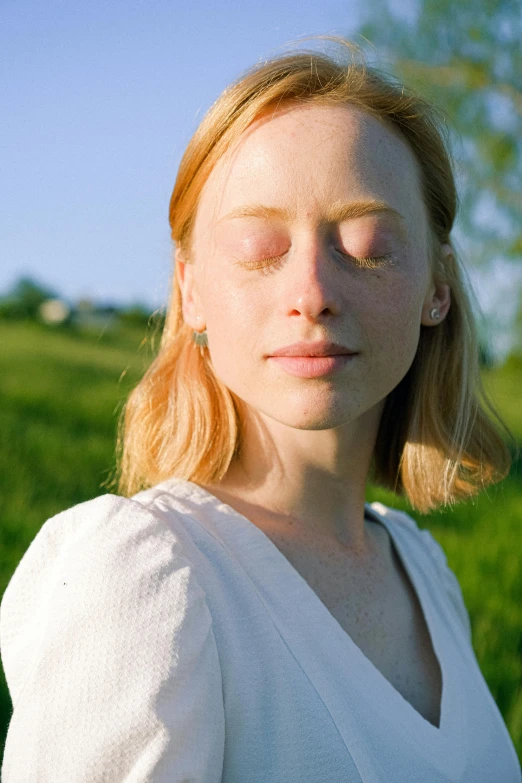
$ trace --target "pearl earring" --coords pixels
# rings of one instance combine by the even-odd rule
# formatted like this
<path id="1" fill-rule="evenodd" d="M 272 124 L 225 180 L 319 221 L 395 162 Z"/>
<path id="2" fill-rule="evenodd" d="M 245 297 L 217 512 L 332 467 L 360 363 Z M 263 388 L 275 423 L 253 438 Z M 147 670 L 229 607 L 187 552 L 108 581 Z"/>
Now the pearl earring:
<path id="1" fill-rule="evenodd" d="M 430 312 L 429 314 L 430 318 L 435 319 L 436 319 L 440 318 L 440 314 L 437 308 L 433 308 Z"/>

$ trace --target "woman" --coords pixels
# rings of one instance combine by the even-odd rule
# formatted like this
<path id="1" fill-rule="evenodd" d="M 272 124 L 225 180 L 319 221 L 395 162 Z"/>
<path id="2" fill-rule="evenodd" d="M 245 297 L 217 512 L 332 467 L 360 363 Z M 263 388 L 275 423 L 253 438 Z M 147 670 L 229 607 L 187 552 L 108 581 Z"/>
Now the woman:
<path id="1" fill-rule="evenodd" d="M 510 736 L 478 667 L 462 592 L 439 544 L 408 515 L 364 499 L 368 478 L 403 495 L 421 512 L 469 496 L 507 474 L 510 454 L 480 406 L 477 348 L 470 304 L 450 235 L 456 208 L 455 180 L 434 111 L 423 101 L 363 63 L 347 43 L 348 61 L 300 51 L 259 65 L 222 94 L 196 131 L 181 163 L 170 206 L 170 221 L 177 252 L 172 297 L 158 357 L 128 400 L 122 434 L 120 496 L 103 495 L 46 521 L 12 578 L 2 603 L 2 655 L 14 707 L 3 766 L 4 781 L 248 782 L 265 781 L 516 783 L 521 778 Z"/>

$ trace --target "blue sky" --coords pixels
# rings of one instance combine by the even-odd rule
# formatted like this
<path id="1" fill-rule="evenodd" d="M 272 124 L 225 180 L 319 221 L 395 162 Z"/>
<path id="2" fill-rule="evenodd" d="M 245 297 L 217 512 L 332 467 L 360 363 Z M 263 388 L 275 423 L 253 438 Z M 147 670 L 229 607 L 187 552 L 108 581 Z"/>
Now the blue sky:
<path id="1" fill-rule="evenodd" d="M 364 0 L 266 0 L 262 2 L 193 0 L 184 3 L 155 0 L 0 0 L 0 103 L 3 111 L 0 126 L 0 293 L 4 292 L 22 275 L 30 275 L 72 301 L 85 296 L 107 304 L 140 302 L 152 308 L 166 304 L 172 267 L 172 248 L 167 217 L 169 200 L 182 152 L 204 113 L 226 85 L 248 67 L 305 36 L 324 33 L 354 36 L 366 8 Z M 500 262 L 488 270 L 469 270 L 483 310 L 498 322 L 495 346 L 501 353 L 507 349 L 517 290 L 513 267 Z M 389 0 L 400 16 L 415 18 L 416 0 Z"/>
<path id="2" fill-rule="evenodd" d="M 21 274 L 30 274 L 72 300 L 85 296 L 104 301 L 143 302 L 155 307 L 165 303 L 172 263 L 172 250 L 167 217 L 169 199 L 182 151 L 204 113 L 223 88 L 243 70 L 297 38 L 318 33 L 350 34 L 357 28 L 357 0 L 232 2 L 144 0 L 0 0 L 0 102 L 4 109 L 0 132 L 0 215 L 0 291 L 4 293 Z"/>

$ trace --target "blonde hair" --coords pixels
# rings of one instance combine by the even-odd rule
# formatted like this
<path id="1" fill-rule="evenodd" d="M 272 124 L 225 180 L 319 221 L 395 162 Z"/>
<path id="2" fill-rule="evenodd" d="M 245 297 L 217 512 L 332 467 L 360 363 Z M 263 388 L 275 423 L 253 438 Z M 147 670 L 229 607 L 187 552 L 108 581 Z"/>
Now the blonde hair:
<path id="1" fill-rule="evenodd" d="M 482 488 L 507 476 L 511 462 L 510 452 L 491 421 L 492 416 L 509 433 L 484 392 L 479 374 L 479 350 L 473 311 L 464 271 L 455 255 L 447 257 L 441 253 L 440 243 L 449 242 L 457 207 L 457 197 L 443 119 L 435 108 L 394 79 L 367 65 L 358 47 L 340 39 L 346 59 L 311 51 L 286 53 L 254 67 L 222 93 L 199 125 L 182 158 L 170 203 L 169 218 L 173 242 L 187 252 L 200 194 L 216 162 L 262 112 L 288 102 L 355 105 L 395 127 L 408 142 L 418 162 L 424 199 L 431 225 L 433 251 L 432 263 L 440 278 L 449 284 L 452 295 L 451 307 L 445 320 L 433 328 L 422 327 L 417 353 L 409 372 L 387 398 L 371 464 L 370 480 L 407 498 L 412 506 L 422 512 L 474 495 Z M 244 403 L 215 376 L 208 359 L 208 350 L 193 343 L 192 330 L 183 320 L 181 293 L 175 267 L 170 298 L 158 354 L 128 398 L 120 419 L 117 448 L 120 493 L 128 496 L 175 475 L 202 484 L 220 483 L 233 459 L 240 454 Z M 489 410 L 489 417 L 481 406 L 483 402 Z"/>

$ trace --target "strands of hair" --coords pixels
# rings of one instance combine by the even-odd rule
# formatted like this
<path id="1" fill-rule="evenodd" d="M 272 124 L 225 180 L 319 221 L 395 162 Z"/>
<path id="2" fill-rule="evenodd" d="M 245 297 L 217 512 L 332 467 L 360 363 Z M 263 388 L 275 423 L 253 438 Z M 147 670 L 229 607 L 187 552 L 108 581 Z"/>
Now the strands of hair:
<path id="1" fill-rule="evenodd" d="M 407 140 L 417 158 L 425 202 L 431 225 L 432 268 L 451 288 L 452 304 L 447 318 L 435 328 L 421 327 L 419 346 L 413 365 L 399 385 L 388 395 L 373 456 L 370 480 L 407 497 L 412 507 L 422 512 L 464 499 L 508 475 L 512 456 L 500 432 L 511 435 L 482 388 L 472 292 L 456 252 L 447 257 L 438 251 L 442 242 L 449 242 L 457 208 L 457 196 L 443 114 L 397 80 L 366 64 L 361 48 L 343 39 L 324 37 L 338 49 L 330 54 L 302 50 L 285 53 L 254 67 L 224 91 L 209 110 L 191 140 L 182 159 L 170 203 L 169 218 L 173 242 L 190 258 L 190 239 L 200 193 L 215 164 L 254 120 L 286 103 L 352 104 L 384 120 Z M 194 345 L 191 328 L 183 322 L 181 294 L 175 268 L 166 319 L 157 356 L 130 395 L 119 419 L 117 478 L 112 481 L 126 497 L 175 475 L 202 484 L 219 482 L 241 447 L 243 402 L 215 377 L 208 359 L 208 349 Z"/>

